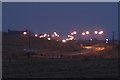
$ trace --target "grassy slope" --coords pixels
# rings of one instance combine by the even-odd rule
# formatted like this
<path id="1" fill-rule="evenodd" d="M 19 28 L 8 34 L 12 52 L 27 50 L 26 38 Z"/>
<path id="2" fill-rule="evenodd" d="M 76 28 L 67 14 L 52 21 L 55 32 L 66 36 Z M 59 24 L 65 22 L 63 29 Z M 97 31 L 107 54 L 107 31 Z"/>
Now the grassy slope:
<path id="1" fill-rule="evenodd" d="M 25 59 L 16 61 L 14 60 L 9 62 L 9 61 L 4 62 L 3 69 L 3 78 L 7 77 L 10 78 L 15 78 L 13 77 L 20 78 L 34 78 L 39 77 L 37 78 L 46 77 L 63 77 L 78 77 L 83 78 L 81 77 L 92 78 L 114 78 L 118 77 L 118 63 L 116 59 L 102 59 L 88 60 L 72 59 L 40 59 L 34 58 L 36 59 Z"/>
<path id="2" fill-rule="evenodd" d="M 35 38 L 31 37 L 31 48 L 37 50 L 38 50 L 38 54 L 61 54 L 72 52 L 75 50 L 81 51 L 80 50 L 82 49 L 76 44 L 68 42 L 66 43 L 58 42 L 54 40 L 48 41 L 47 39 L 43 39 Z M 24 54 L 23 49 L 28 48 L 28 37 L 22 35 L 18 35 L 14 36 L 16 35 L 13 35 L 9 36 L 3 36 L 3 54 L 4 52 L 3 57 L 4 58 L 8 59 L 10 56 L 12 59 L 18 57 L 22 57 Z"/>
<path id="3" fill-rule="evenodd" d="M 3 78 L 6 77 L 16 77 L 20 78 L 25 77 L 25 78 L 36 77 L 82 77 L 93 78 L 98 77 L 102 78 L 107 77 L 109 78 L 118 76 L 118 64 L 117 59 L 106 59 L 102 58 L 88 59 L 81 58 L 75 59 L 47 59 L 29 58 L 31 59 L 26 58 L 22 58 L 23 54 L 23 49 L 27 47 L 28 46 L 26 38 L 20 37 L 22 36 L 17 36 L 17 38 L 14 37 L 16 36 L 5 36 L 7 37 L 3 37 Z M 66 44 L 55 42 L 57 41 L 48 41 L 37 39 L 38 40 L 33 39 L 32 46 L 32 48 L 37 49 L 43 53 L 48 53 L 48 52 L 56 50 L 55 53 L 56 55 L 56 52 L 60 52 L 60 50 L 62 50 L 61 53 L 74 51 L 72 50 L 76 49 L 79 49 L 79 47 L 76 48 L 75 46 L 76 46 L 75 44 L 71 44 L 67 43 Z M 113 54 L 112 51 L 106 50 L 104 51 L 103 51 L 106 56 Z M 108 51 L 110 52 L 108 53 L 107 51 Z M 98 54 L 100 53 L 101 55 L 100 51 Z M 11 60 L 8 59 L 11 58 Z"/>

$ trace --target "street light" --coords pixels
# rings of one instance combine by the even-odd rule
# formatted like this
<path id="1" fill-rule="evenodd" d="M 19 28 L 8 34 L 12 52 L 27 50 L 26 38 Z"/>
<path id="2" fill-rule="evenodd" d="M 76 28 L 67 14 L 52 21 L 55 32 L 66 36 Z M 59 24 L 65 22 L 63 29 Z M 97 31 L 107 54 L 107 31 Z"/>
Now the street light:
<path id="1" fill-rule="evenodd" d="M 108 39 L 106 39 L 106 43 L 108 43 Z"/>
<path id="2" fill-rule="evenodd" d="M 27 31 L 27 30 L 23 32 L 23 35 L 27 35 L 28 33 L 28 38 L 29 46 L 28 44 L 30 50 L 30 31 Z"/>
<path id="3" fill-rule="evenodd" d="M 38 37 L 38 34 L 35 34 L 35 37 Z"/>
<path id="4" fill-rule="evenodd" d="M 89 34 L 89 31 L 86 31 L 86 34 Z"/>
<path id="5" fill-rule="evenodd" d="M 98 34 L 98 31 L 94 31 L 94 34 Z"/>
<path id="6" fill-rule="evenodd" d="M 94 39 L 89 39 L 92 41 Z"/>
<path id="7" fill-rule="evenodd" d="M 27 32 L 25 31 L 22 33 L 25 35 L 27 35 Z"/>
<path id="8" fill-rule="evenodd" d="M 71 33 L 72 36 L 74 33 Z"/>
<path id="9" fill-rule="evenodd" d="M 65 41 L 67 40 L 62 40 L 63 43 L 67 42 Z"/>
<path id="10" fill-rule="evenodd" d="M 74 30 L 73 34 L 77 34 L 76 30 L 75 32 Z"/>
<path id="11" fill-rule="evenodd" d="M 85 33 L 85 32 L 83 32 L 82 34 L 84 37 Z"/>
<path id="12" fill-rule="evenodd" d="M 46 38 L 49 40 L 51 40 L 51 38 Z"/>
<path id="13" fill-rule="evenodd" d="M 103 31 L 100 31 L 99 34 L 103 34 Z"/>
<path id="14" fill-rule="evenodd" d="M 46 35 L 48 34 L 44 34 L 44 37 L 48 36 Z"/>
<path id="15" fill-rule="evenodd" d="M 55 31 L 54 34 L 57 34 Z"/>

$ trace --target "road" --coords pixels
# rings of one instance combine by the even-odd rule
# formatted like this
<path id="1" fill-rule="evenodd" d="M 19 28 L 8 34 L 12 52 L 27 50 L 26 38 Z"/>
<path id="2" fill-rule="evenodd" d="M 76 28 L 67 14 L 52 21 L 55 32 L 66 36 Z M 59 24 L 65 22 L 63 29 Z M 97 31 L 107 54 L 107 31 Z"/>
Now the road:
<path id="1" fill-rule="evenodd" d="M 63 55 L 59 54 L 55 55 L 56 54 L 52 55 L 40 56 L 36 55 L 38 56 L 34 55 L 32 57 L 46 58 L 60 58 L 64 56 L 70 56 L 84 54 L 89 53 L 95 51 L 100 51 L 105 49 L 105 47 L 100 47 L 96 46 L 98 47 L 92 46 L 83 46 L 85 47 L 82 47 L 86 49 L 78 53 L 75 52 L 73 53 L 61 54 Z"/>

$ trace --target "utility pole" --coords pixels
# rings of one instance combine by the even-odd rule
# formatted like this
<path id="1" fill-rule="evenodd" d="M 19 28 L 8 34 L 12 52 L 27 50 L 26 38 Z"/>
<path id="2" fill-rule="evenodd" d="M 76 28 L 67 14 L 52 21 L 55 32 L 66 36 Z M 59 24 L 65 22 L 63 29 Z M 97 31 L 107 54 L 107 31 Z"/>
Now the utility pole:
<path id="1" fill-rule="evenodd" d="M 28 31 L 29 42 L 28 40 L 29 44 L 29 50 L 30 48 L 30 31 Z"/>
<path id="2" fill-rule="evenodd" d="M 112 39 L 113 45 L 114 48 L 114 31 L 113 33 Z"/>
<path id="3" fill-rule="evenodd" d="M 28 47 L 30 50 L 30 31 L 26 29 L 26 31 L 28 34 Z"/>

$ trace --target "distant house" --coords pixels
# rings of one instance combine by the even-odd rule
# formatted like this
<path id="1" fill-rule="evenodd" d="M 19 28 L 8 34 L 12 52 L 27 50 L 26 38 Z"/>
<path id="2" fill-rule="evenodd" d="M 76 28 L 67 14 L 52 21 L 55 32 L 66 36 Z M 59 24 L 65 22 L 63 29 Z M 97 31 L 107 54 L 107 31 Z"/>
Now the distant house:
<path id="1" fill-rule="evenodd" d="M 8 30 L 8 35 L 13 35 L 17 34 L 21 34 L 26 30 L 22 31 L 13 31 L 9 29 Z"/>
<path id="2" fill-rule="evenodd" d="M 8 33 L 6 34 L 10 35 L 23 34 L 23 33 L 25 30 L 28 34 L 28 30 L 27 29 L 22 31 L 16 31 L 8 29 Z M 34 33 L 30 31 L 29 30 L 30 35 L 34 35 Z"/>

